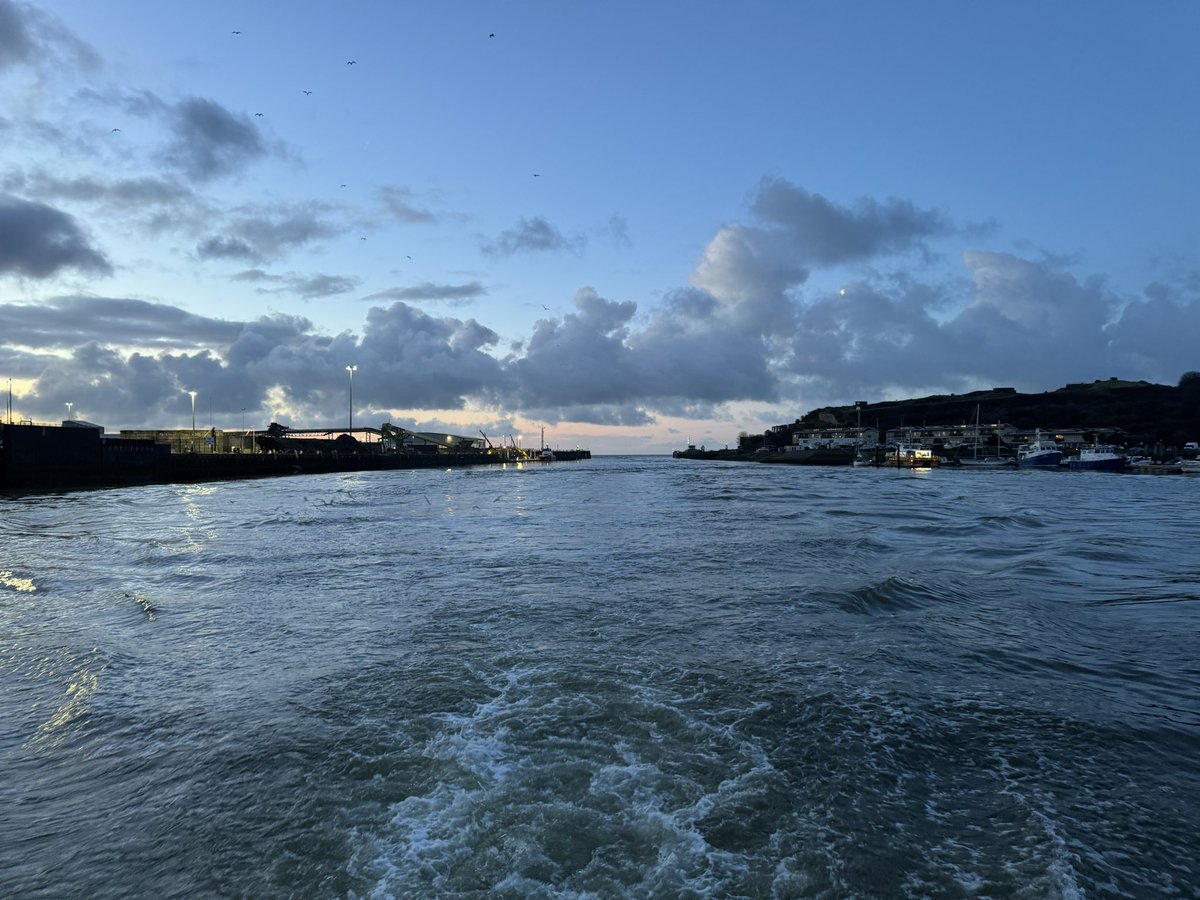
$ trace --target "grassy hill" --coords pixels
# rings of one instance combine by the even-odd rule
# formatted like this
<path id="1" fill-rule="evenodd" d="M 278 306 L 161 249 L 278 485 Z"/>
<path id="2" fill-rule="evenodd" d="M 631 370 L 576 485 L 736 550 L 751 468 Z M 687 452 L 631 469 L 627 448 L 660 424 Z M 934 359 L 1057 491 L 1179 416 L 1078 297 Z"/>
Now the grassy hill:
<path id="1" fill-rule="evenodd" d="M 1113 427 L 1124 430 L 1129 445 L 1151 446 L 1160 442 L 1167 447 L 1181 447 L 1185 442 L 1200 440 L 1200 375 L 1188 372 L 1177 386 L 1113 379 L 1083 384 L 1070 384 L 1056 390 L 1026 395 L 1007 388 L 868 404 L 861 406 L 861 423 L 886 430 L 904 425 L 952 425 L 972 422 L 979 404 L 982 422 L 1003 422 L 1024 429 L 1100 428 Z M 853 406 L 816 408 L 786 428 L 811 428 L 830 423 L 851 426 L 858 424 L 858 413 Z"/>

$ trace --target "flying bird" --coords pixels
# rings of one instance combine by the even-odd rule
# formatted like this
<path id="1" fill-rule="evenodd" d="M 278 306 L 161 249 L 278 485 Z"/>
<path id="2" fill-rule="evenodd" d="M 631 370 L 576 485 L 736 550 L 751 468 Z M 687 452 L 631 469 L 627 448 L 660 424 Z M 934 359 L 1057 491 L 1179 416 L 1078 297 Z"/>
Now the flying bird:
<path id="1" fill-rule="evenodd" d="M 532 177 L 540 177 L 540 174 L 538 173 L 534 173 Z"/>
<path id="2" fill-rule="evenodd" d="M 549 307 L 543 304 L 543 309 L 547 311 L 551 311 Z"/>
<path id="3" fill-rule="evenodd" d="M 346 65 L 355 65 L 356 63 L 356 61 L 355 60 L 354 60 L 347 61 Z"/>
<path id="4" fill-rule="evenodd" d="M 115 127 L 110 130 L 113 132 L 120 132 L 121 129 Z"/>
<path id="5" fill-rule="evenodd" d="M 235 30 L 231 32 L 234 35 L 240 35 L 242 32 L 239 30 Z"/>
<path id="6" fill-rule="evenodd" d="M 257 117 L 262 117 L 265 115 L 261 112 L 256 112 L 255 115 Z"/>
<path id="7" fill-rule="evenodd" d="M 305 90 L 302 92 L 306 95 L 311 95 L 313 92 L 310 90 Z"/>
<path id="8" fill-rule="evenodd" d="M 490 33 L 489 36 L 489 38 L 493 38 L 495 37 L 495 33 Z"/>

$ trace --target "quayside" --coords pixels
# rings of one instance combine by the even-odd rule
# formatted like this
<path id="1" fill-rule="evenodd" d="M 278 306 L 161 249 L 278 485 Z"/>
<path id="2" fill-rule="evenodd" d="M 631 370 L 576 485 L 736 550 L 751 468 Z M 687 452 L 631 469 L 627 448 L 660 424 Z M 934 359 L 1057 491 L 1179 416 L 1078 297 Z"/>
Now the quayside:
<path id="1" fill-rule="evenodd" d="M 35 489 L 68 490 L 89 487 L 257 478 L 340 472 L 506 464 L 530 461 L 532 457 L 513 452 L 510 448 L 469 446 L 451 449 L 424 446 L 420 449 L 386 449 L 378 444 L 361 445 L 354 441 L 297 441 L 295 446 L 255 452 L 173 452 L 168 444 L 147 440 L 104 436 L 98 429 L 26 424 L 0 424 L 0 489 Z M 556 461 L 591 459 L 589 450 L 555 450 Z"/>

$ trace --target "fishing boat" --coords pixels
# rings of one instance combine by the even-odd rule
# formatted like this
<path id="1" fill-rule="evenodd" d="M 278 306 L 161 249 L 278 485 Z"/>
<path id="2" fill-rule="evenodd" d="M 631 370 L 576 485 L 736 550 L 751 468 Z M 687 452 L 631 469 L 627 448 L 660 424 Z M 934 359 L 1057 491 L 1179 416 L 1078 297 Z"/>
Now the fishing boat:
<path id="1" fill-rule="evenodd" d="M 1067 467 L 1072 470 L 1126 471 L 1128 461 L 1125 456 L 1116 452 L 1116 447 L 1112 445 L 1098 445 L 1082 449 L 1077 457 L 1068 458 L 1066 462 Z"/>
<path id="2" fill-rule="evenodd" d="M 1039 428 L 1035 433 L 1035 440 L 1019 447 L 1016 462 L 1019 467 L 1058 468 L 1063 458 L 1063 454 L 1056 441 L 1052 439 L 1043 439 Z"/>
<path id="3" fill-rule="evenodd" d="M 532 458 L 542 462 L 552 462 L 556 461 L 556 456 L 554 452 L 545 442 L 545 430 L 543 425 L 541 432 L 541 452 Z"/>

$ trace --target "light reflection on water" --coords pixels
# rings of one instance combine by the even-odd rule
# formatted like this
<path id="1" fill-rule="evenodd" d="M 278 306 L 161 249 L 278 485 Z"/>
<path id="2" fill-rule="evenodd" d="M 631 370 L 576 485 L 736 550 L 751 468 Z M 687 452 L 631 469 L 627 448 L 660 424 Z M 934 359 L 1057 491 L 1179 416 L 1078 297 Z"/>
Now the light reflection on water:
<path id="1" fill-rule="evenodd" d="M 622 457 L 540 467 L 368 473 L 0 499 L 0 772 L 0 888 L 5 895 L 502 896 L 1091 895 L 1109 887 L 1131 896 L 1197 895 L 1200 883 L 1188 842 L 1200 825 L 1200 672 L 1193 654 L 1200 611 L 1200 567 L 1191 555 L 1200 479 L 1045 473 L 808 469 Z"/>

